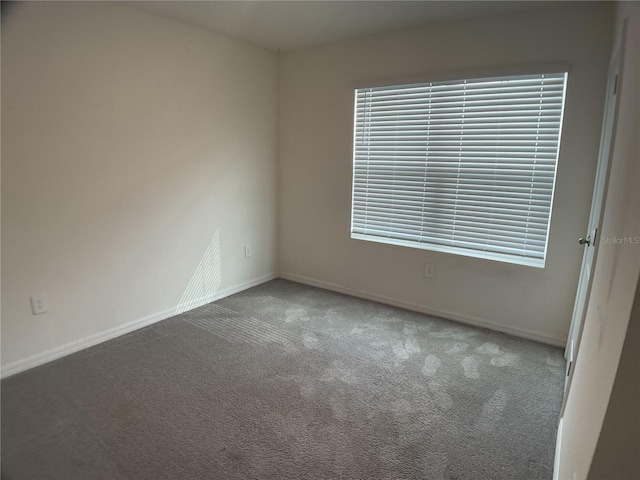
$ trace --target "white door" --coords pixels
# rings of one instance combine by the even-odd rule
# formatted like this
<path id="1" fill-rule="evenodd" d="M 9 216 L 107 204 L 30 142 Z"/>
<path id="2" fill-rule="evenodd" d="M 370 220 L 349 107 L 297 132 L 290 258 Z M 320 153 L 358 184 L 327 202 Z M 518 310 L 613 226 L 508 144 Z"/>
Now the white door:
<path id="1" fill-rule="evenodd" d="M 609 69 L 603 125 L 599 155 L 589 222 L 587 231 L 584 237 L 576 241 L 584 250 L 581 270 L 572 319 L 565 355 L 567 361 L 565 389 L 565 401 L 573 374 L 573 369 L 578 352 L 585 314 L 592 283 L 592 275 L 600 242 L 600 227 L 608 181 L 610 157 L 612 152 L 612 140 L 616 127 L 619 83 L 626 33 L 626 24 L 621 31 L 621 35 L 616 41 Z"/>

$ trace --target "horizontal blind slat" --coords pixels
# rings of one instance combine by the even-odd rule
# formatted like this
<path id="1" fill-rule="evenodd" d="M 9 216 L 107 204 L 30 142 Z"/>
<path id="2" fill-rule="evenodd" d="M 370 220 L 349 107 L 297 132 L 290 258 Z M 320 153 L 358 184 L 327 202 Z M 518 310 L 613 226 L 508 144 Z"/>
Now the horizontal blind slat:
<path id="1" fill-rule="evenodd" d="M 352 235 L 362 238 L 418 246 L 435 245 L 462 252 L 467 250 L 494 253 L 503 257 L 529 258 L 532 262 L 545 259 L 566 85 L 566 73 L 555 73 L 460 80 L 357 89 L 355 98 Z"/>

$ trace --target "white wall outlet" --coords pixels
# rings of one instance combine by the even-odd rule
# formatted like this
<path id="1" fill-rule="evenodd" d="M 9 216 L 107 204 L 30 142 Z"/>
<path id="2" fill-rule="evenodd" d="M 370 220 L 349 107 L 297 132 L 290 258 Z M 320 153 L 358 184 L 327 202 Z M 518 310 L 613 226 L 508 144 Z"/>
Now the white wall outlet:
<path id="1" fill-rule="evenodd" d="M 435 275 L 435 265 L 430 263 L 428 263 L 425 265 L 425 269 L 424 276 L 428 278 L 433 278 Z"/>
<path id="2" fill-rule="evenodd" d="M 245 258 L 250 258 L 252 254 L 251 246 L 245 245 L 244 250 L 244 254 Z"/>
<path id="3" fill-rule="evenodd" d="M 46 294 L 36 294 L 30 297 L 31 301 L 31 305 L 33 314 L 34 315 L 42 314 L 48 311 L 48 303 Z"/>

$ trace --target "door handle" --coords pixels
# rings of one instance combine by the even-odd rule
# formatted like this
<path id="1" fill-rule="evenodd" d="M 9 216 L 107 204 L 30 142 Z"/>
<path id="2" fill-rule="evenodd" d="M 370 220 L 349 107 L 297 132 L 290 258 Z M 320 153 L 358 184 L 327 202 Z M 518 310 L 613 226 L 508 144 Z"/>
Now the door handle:
<path id="1" fill-rule="evenodd" d="M 591 237 L 589 236 L 585 238 L 579 238 L 578 242 L 579 242 L 580 245 L 585 245 L 590 246 L 591 242 Z"/>

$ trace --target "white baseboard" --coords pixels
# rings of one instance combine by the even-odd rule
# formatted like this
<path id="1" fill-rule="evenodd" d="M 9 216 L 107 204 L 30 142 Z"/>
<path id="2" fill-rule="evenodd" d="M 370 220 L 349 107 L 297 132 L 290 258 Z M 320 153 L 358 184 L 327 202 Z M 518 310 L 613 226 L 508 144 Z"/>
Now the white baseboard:
<path id="1" fill-rule="evenodd" d="M 559 421 L 557 432 L 557 436 L 555 452 L 554 461 L 553 480 L 559 480 L 559 470 L 561 451 L 561 445 L 563 422 L 563 417 L 561 417 Z"/>
<path id="2" fill-rule="evenodd" d="M 361 298 L 463 323 L 481 327 L 556 346 L 565 347 L 565 341 L 532 332 L 493 323 L 485 320 L 437 310 L 418 305 L 400 301 L 299 275 L 281 272 L 280 274 L 273 273 L 223 289 L 212 295 L 208 295 L 197 300 L 193 303 L 203 305 L 231 295 L 279 277 L 289 280 Z M 171 317 L 177 314 L 176 307 L 149 315 L 101 332 L 74 341 L 52 349 L 22 359 L 3 366 L 1 372 L 1 378 L 5 378 L 120 336 Z"/>
<path id="3" fill-rule="evenodd" d="M 289 273 L 279 272 L 281 278 L 357 297 L 426 314 L 437 317 L 505 333 L 515 336 L 559 347 L 564 347 L 566 343 L 565 340 L 547 336 L 539 333 L 498 324 L 483 319 L 466 316 L 455 313 L 437 310 L 415 304 L 399 301 L 386 297 L 314 279 L 307 277 Z"/>
<path id="4" fill-rule="evenodd" d="M 5 378 L 10 376 L 44 364 L 76 352 L 131 332 L 152 324 L 169 318 L 178 314 L 174 307 L 132 321 L 92 335 L 88 336 L 49 350 L 19 360 L 2 367 L 1 378 Z M 195 304 L 203 305 L 231 295 L 279 277 L 275 272 L 243 283 L 228 287 L 213 294 L 205 296 L 193 302 Z"/>

